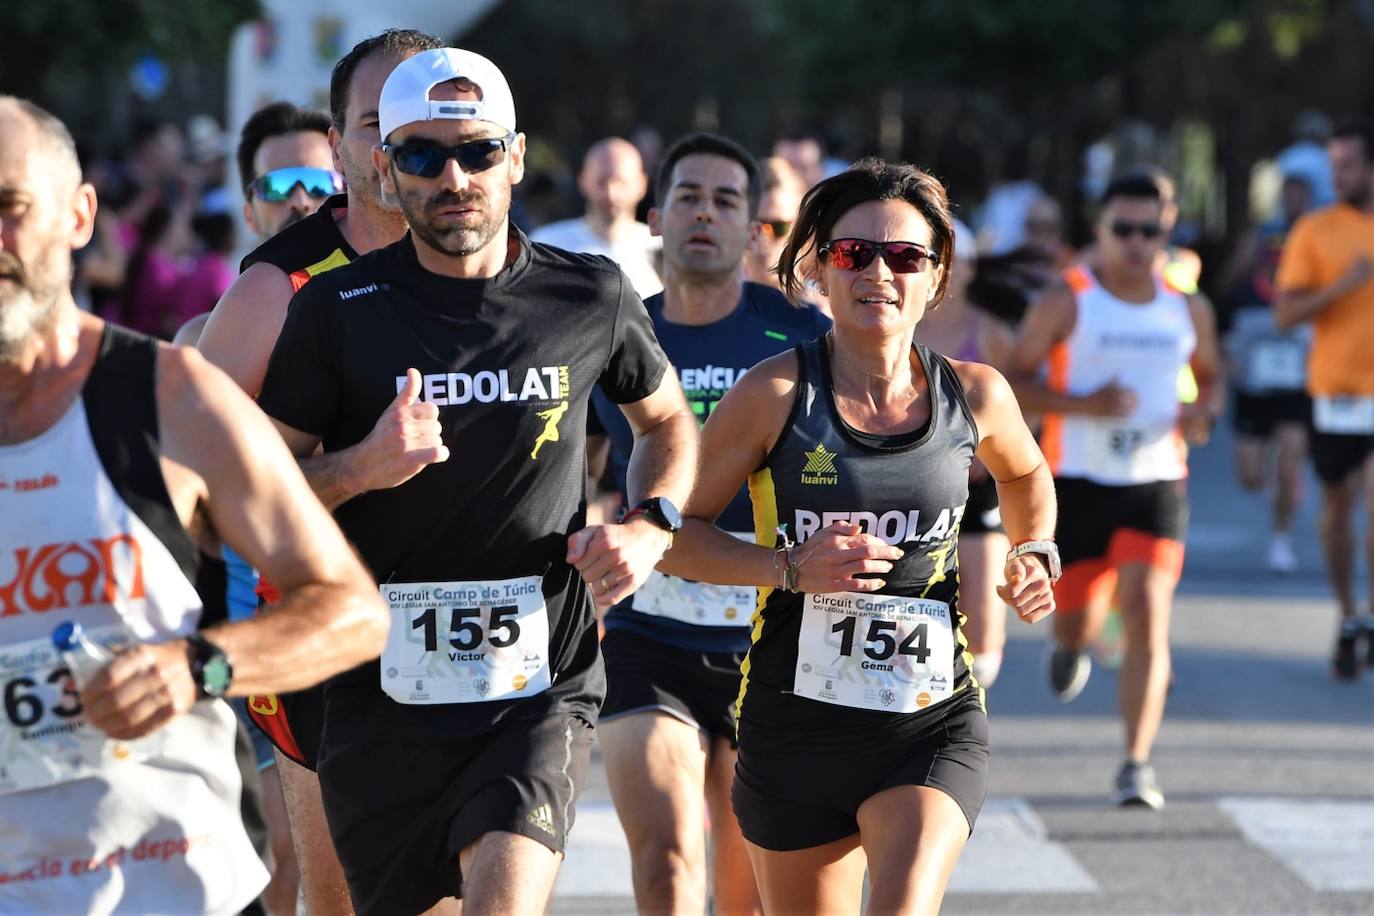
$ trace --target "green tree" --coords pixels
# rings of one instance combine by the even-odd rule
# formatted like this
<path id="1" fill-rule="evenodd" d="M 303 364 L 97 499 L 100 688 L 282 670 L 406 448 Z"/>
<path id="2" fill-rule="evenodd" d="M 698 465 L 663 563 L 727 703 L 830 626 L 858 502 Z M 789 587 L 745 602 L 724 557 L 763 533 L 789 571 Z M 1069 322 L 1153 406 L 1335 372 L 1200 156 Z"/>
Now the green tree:
<path id="1" fill-rule="evenodd" d="M 192 60 L 223 60 L 234 27 L 260 14 L 259 0 L 14 0 L 5 4 L 4 27 L 0 29 L 0 90 L 51 104 L 54 97 L 66 97 L 74 85 L 96 88 L 104 95 L 112 82 L 123 83 L 132 64 L 145 54 L 154 54 L 170 63 Z"/>

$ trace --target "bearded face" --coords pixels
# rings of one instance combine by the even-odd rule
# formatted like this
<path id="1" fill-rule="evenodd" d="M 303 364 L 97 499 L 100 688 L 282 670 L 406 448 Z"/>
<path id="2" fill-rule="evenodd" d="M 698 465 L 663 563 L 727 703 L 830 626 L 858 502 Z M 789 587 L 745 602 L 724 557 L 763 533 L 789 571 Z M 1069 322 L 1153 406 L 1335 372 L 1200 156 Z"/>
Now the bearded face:
<path id="1" fill-rule="evenodd" d="M 50 330 L 56 309 L 60 287 L 53 287 L 54 275 L 60 276 L 61 266 L 65 249 L 51 244 L 40 249 L 41 258 L 36 270 L 28 267 L 13 252 L 0 250 L 0 363 L 12 363 L 18 360 L 30 340 Z"/>

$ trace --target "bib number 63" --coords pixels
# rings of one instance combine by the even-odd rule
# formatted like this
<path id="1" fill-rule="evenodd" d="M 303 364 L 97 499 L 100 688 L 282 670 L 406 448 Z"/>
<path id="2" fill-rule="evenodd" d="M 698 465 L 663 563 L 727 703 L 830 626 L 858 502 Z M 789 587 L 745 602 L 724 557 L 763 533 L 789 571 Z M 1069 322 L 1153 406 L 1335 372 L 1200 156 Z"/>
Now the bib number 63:
<path id="1" fill-rule="evenodd" d="M 24 729 L 37 725 L 49 710 L 59 719 L 72 719 L 81 715 L 82 707 L 75 683 L 66 667 L 60 667 L 50 671 L 46 676 L 36 673 L 14 677 L 5 682 L 3 688 L 3 705 L 6 718 L 13 727 Z M 55 691 L 57 695 L 56 702 L 45 702 Z"/>

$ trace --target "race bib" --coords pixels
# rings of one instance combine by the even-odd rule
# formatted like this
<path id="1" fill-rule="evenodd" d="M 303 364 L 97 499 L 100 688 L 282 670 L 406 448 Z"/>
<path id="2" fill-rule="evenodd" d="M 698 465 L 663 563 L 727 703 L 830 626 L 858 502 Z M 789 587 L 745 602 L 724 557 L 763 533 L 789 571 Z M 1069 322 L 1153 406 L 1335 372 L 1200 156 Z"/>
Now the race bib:
<path id="1" fill-rule="evenodd" d="M 1349 435 L 1361 435 L 1374 434 L 1374 397 L 1338 396 L 1316 396 L 1313 402 L 1313 421 L 1315 429 L 1322 433 Z"/>
<path id="2" fill-rule="evenodd" d="M 391 609 L 391 630 L 381 660 L 381 689 L 392 699 L 405 705 L 431 705 L 504 700 L 535 695 L 548 689 L 551 684 L 548 617 L 539 576 L 493 581 L 388 584 L 381 586 L 381 595 Z"/>
<path id="3" fill-rule="evenodd" d="M 1306 381 L 1306 348 L 1301 341 L 1278 338 L 1256 340 L 1250 350 L 1246 367 L 1246 383 L 1251 390 L 1301 390 Z"/>
<path id="4" fill-rule="evenodd" d="M 3 702 L 4 719 L 0 724 L 0 794 L 30 790 L 92 776 L 159 754 L 165 735 L 160 732 L 133 742 L 115 741 L 86 723 L 76 685 L 51 639 L 46 637 L 0 649 L 0 698 Z M 121 625 L 87 631 L 90 638 L 112 650 L 134 643 L 133 635 Z"/>
<path id="5" fill-rule="evenodd" d="M 1119 482 L 1138 482 L 1172 478 L 1184 458 L 1179 439 L 1171 429 L 1098 420 L 1086 424 L 1085 447 L 1086 463 L 1097 479 Z"/>
<path id="6" fill-rule="evenodd" d="M 747 586 L 717 585 L 689 580 L 652 571 L 648 579 L 632 596 L 631 607 L 638 612 L 700 626 L 745 626 L 749 624 L 757 596 L 757 589 Z M 753 541 L 753 534 L 731 532 L 732 536 L 747 541 Z"/>
<path id="7" fill-rule="evenodd" d="M 806 594 L 799 638 L 794 694 L 837 705 L 882 711 L 909 713 L 934 705 L 953 696 L 955 641 L 950 606 L 944 602 L 915 598 L 850 593 Z"/>
<path id="8" fill-rule="evenodd" d="M 1142 428 L 1097 422 L 1090 430 L 1089 466 L 1106 476 L 1122 479 L 1133 479 L 1145 468 L 1146 460 L 1147 431 Z"/>

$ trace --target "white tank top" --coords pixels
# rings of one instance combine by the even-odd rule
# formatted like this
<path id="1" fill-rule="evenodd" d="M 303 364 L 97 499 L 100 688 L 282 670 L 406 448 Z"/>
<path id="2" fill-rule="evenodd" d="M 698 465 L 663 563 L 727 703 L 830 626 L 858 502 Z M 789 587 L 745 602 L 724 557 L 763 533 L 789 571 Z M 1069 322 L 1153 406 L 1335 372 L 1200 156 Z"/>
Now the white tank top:
<path id="1" fill-rule="evenodd" d="M 1180 407 L 1179 380 L 1196 347 L 1196 334 L 1185 295 L 1158 277 L 1155 296 L 1149 304 L 1123 302 L 1103 288 L 1087 267 L 1077 266 L 1064 274 L 1075 296 L 1077 312 L 1073 333 L 1051 350 L 1047 383 L 1053 390 L 1075 395 L 1087 395 L 1112 381 L 1134 392 L 1139 402 L 1128 417 L 1104 418 L 1063 414 L 1046 414 L 1042 432 L 1042 448 L 1055 477 L 1087 479 L 1104 485 L 1125 485 L 1182 479 L 1187 476 L 1187 450 L 1177 426 Z"/>
<path id="2" fill-rule="evenodd" d="M 242 779 L 235 753 L 236 723 L 223 701 L 201 701 L 146 743 L 111 742 L 86 723 L 50 637 L 57 624 L 76 620 L 97 642 L 163 641 L 195 631 L 201 622 L 202 603 L 192 582 L 199 553 L 172 510 L 157 462 L 156 419 L 152 377 L 155 350 L 147 340 L 107 330 L 99 359 L 81 397 L 52 428 L 24 443 L 0 447 L 0 754 L 0 912 L 95 913 L 238 913 L 259 894 L 269 877 L 241 824 Z M 146 364 L 148 371 L 131 377 L 128 370 Z"/>

